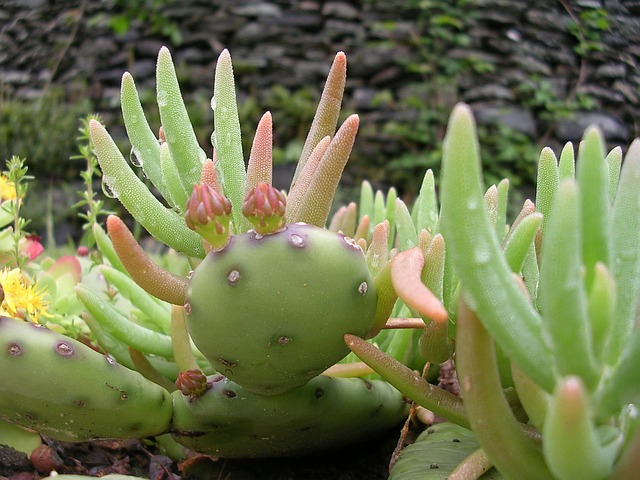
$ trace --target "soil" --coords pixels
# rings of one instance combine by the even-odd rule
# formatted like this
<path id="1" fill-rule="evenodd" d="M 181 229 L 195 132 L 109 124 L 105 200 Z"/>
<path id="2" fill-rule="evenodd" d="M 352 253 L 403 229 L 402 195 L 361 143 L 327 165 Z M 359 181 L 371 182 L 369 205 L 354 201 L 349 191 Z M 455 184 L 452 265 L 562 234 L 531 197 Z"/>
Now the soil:
<path id="1" fill-rule="evenodd" d="M 388 478 L 389 461 L 396 446 L 400 428 L 368 442 L 333 451 L 326 451 L 303 457 L 259 459 L 218 459 L 194 453 L 183 462 L 176 462 L 161 453 L 153 443 L 137 440 L 115 441 L 98 441 L 76 444 L 58 442 L 46 439 L 43 447 L 32 455 L 32 461 L 26 455 L 4 446 L 0 446 L 0 480 L 33 480 L 46 477 L 46 473 L 39 473 L 34 464 L 43 472 L 53 469 L 60 474 L 79 474 L 100 477 L 111 473 L 138 476 L 146 479 L 161 480 L 211 479 L 230 480 L 384 480 Z"/>

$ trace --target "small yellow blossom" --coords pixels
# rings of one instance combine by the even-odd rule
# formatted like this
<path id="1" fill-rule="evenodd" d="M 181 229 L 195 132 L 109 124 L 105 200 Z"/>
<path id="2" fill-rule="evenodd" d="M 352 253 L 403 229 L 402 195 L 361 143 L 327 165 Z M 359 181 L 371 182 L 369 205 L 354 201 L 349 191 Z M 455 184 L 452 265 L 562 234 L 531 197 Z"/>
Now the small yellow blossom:
<path id="1" fill-rule="evenodd" d="M 47 311 L 48 303 L 44 298 L 45 292 L 37 290 L 37 286 L 30 281 L 19 269 L 10 269 L 5 267 L 0 273 L 1 300 L 0 307 L 0 314 L 16 318 L 25 318 L 25 313 L 34 322 L 38 322 L 40 316 L 42 315 L 46 317 L 50 316 Z"/>
<path id="2" fill-rule="evenodd" d="M 15 200 L 17 195 L 14 183 L 10 181 L 5 175 L 0 175 L 0 202 L 6 200 Z"/>

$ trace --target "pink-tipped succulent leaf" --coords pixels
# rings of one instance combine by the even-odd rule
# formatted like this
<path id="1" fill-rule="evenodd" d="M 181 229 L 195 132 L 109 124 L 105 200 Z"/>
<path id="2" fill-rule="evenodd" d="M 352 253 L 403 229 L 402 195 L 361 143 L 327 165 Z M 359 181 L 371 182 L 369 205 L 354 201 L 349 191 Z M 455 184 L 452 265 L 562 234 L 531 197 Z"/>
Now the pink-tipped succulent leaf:
<path id="1" fill-rule="evenodd" d="M 226 246 L 229 240 L 230 233 L 229 231 L 231 208 L 231 204 L 229 200 L 218 192 L 208 184 L 199 183 L 194 185 L 192 193 L 186 204 L 186 211 L 185 218 L 187 226 L 203 237 L 213 248 L 217 250 Z"/>
<path id="2" fill-rule="evenodd" d="M 286 200 L 283 194 L 278 190 L 266 182 L 259 182 L 255 187 L 250 190 L 245 198 L 242 209 L 242 213 L 252 224 L 256 232 L 263 235 L 271 234 L 280 231 L 284 224 L 284 219 L 286 204 Z"/>

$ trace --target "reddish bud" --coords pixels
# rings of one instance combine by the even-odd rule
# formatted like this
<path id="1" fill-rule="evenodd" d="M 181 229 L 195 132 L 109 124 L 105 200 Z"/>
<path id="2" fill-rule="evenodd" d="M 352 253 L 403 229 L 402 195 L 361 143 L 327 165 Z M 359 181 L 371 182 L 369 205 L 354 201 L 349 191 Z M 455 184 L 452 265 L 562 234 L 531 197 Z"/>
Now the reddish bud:
<path id="1" fill-rule="evenodd" d="M 252 223 L 256 232 L 263 235 L 274 233 L 281 230 L 283 226 L 286 204 L 286 200 L 283 194 L 266 182 L 260 182 L 255 187 L 250 190 L 245 199 L 243 204 L 242 211 L 243 215 Z"/>
<path id="2" fill-rule="evenodd" d="M 214 249 L 218 250 L 224 247 L 228 243 L 230 234 L 229 227 L 231 208 L 231 204 L 227 198 L 216 192 L 211 186 L 201 183 L 194 185 L 191 197 L 187 200 L 185 218 L 187 226 L 202 236 Z"/>
<path id="3" fill-rule="evenodd" d="M 196 397 L 205 393 L 210 387 L 205 376 L 201 370 L 197 369 L 193 369 L 180 372 L 175 382 L 176 387 L 186 396 Z"/>

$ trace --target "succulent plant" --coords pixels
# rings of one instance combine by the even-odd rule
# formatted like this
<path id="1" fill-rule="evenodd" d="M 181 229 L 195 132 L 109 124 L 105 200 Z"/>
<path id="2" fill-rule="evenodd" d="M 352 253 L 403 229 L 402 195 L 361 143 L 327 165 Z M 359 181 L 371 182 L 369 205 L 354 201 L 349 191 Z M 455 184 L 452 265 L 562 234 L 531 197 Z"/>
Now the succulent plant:
<path id="1" fill-rule="evenodd" d="M 398 295 L 428 320 L 423 335 L 423 352 L 436 363 L 447 355 L 438 355 L 455 338 L 455 361 L 463 399 L 452 398 L 362 339 L 347 335 L 349 346 L 382 376 L 419 404 L 432 409 L 452 422 L 472 431 L 479 448 L 474 452 L 461 448 L 451 468 L 423 478 L 477 478 L 493 465 L 507 478 L 545 478 L 568 479 L 634 478 L 638 458 L 637 403 L 640 397 L 637 367 L 640 358 L 639 333 L 635 325 L 640 289 L 639 180 L 640 140 L 633 141 L 622 165 L 622 149 L 615 148 L 605 156 L 603 137 L 595 126 L 586 131 L 575 162 L 572 144 L 567 144 L 558 159 L 548 147 L 540 155 L 536 203 L 527 200 L 511 227 L 505 224 L 508 182 L 492 186 L 483 194 L 476 132 L 473 117 L 467 105 L 457 105 L 452 114 L 445 140 L 441 185 L 441 209 L 434 201 L 433 184 L 428 171 L 413 219 L 407 214 L 400 230 L 427 240 L 396 255 L 392 272 Z M 428 458 L 418 446 L 406 451 L 391 479 L 411 478 L 417 464 L 426 471 L 437 456 L 436 437 L 446 439 L 447 430 L 423 437 L 432 446 Z M 447 246 L 444 258 L 436 246 L 437 237 Z M 449 313 L 446 319 L 437 300 L 441 300 Z"/>
<path id="2" fill-rule="evenodd" d="M 0 417 L 58 439 L 72 441 L 105 438 L 153 436 L 168 432 L 182 445 L 217 456 L 246 457 L 299 453 L 338 445 L 391 427 L 406 416 L 408 405 L 400 393 L 348 355 L 343 335 L 372 336 L 383 328 L 396 299 L 390 276 L 389 228 L 382 225 L 369 235 L 369 223 L 361 221 L 360 240 L 325 227 L 337 185 L 350 153 L 358 127 L 358 116 L 352 115 L 336 130 L 345 81 L 346 57 L 340 52 L 335 58 L 291 186 L 286 195 L 271 187 L 271 113 L 264 114 L 258 125 L 246 169 L 242 152 L 231 58 L 226 50 L 218 57 L 213 94 L 214 126 L 212 159 L 198 146 L 184 106 L 169 50 L 161 49 L 157 66 L 157 98 L 162 124 L 158 138 L 147 124 L 131 74 L 122 75 L 122 112 L 132 148 L 129 165 L 100 121 L 90 120 L 88 127 L 100 168 L 105 193 L 116 198 L 153 237 L 189 259 L 190 273 L 167 270 L 144 251 L 122 219 L 112 214 L 106 219 L 107 232 L 96 222 L 91 229 L 104 262 L 95 266 L 109 289 L 82 282 L 75 290 L 86 311 L 83 318 L 104 355 L 60 334 L 6 318 L 0 325 L 0 337 L 6 353 L 1 381 L 6 387 L 0 407 Z M 42 399 L 52 394 L 45 379 L 64 376 L 79 379 L 46 403 Z M 25 385 L 20 379 L 26 368 L 37 370 Z M 152 192 L 138 176 L 140 172 L 157 192 Z"/>
<path id="3" fill-rule="evenodd" d="M 64 441 L 154 436 L 167 433 L 182 446 L 217 456 L 248 457 L 295 454 L 342 444 L 395 425 L 408 415 L 406 397 L 450 421 L 426 431 L 401 454 L 390 478 L 475 478 L 494 466 L 505 478 L 614 479 L 634 478 L 640 450 L 638 422 L 640 338 L 636 324 L 640 279 L 640 139 L 630 145 L 623 164 L 619 147 L 606 154 L 599 129 L 587 129 L 575 160 L 572 144 L 565 146 L 558 160 L 549 148 L 541 152 L 535 203 L 528 199 L 511 225 L 507 223 L 508 180 L 483 190 L 474 119 L 468 106 L 458 104 L 453 111 L 445 140 L 439 205 L 432 171 L 426 171 L 420 193 L 411 209 L 390 189 L 386 195 L 364 182 L 359 202 L 338 209 L 326 229 L 334 194 L 358 130 L 358 116 L 350 115 L 336 131 L 345 78 L 346 58 L 341 52 L 336 56 L 288 193 L 271 187 L 271 113 L 264 114 L 258 125 L 246 169 L 242 152 L 231 58 L 226 50 L 218 58 L 212 103 L 214 122 L 211 160 L 196 142 L 180 92 L 170 54 L 163 48 L 158 56 L 157 95 L 162 125 L 157 138 L 146 121 L 131 74 L 122 76 L 122 110 L 132 147 L 131 162 L 153 186 L 153 193 L 128 164 L 103 126 L 95 120 L 88 125 L 107 193 L 117 198 L 152 236 L 186 258 L 190 270 L 165 268 L 143 250 L 121 217 L 108 216 L 106 232 L 97 222 L 91 228 L 103 260 L 95 269 L 103 278 L 99 289 L 85 277 L 74 289 L 85 310 L 82 317 L 103 353 L 63 334 L 10 318 L 1 318 L 0 418 Z M 457 395 L 428 382 L 427 370 L 453 357 L 463 395 Z M 64 277 L 75 286 L 71 260 L 42 273 L 44 283 Z M 441 464 L 430 456 L 448 450 Z M 61 389 L 59 378 L 73 379 Z"/>

